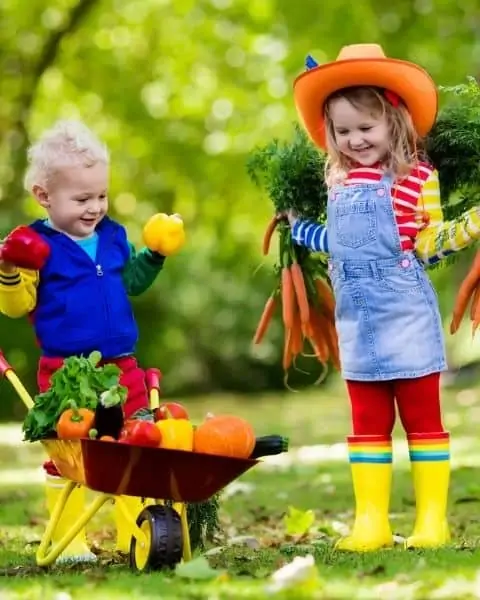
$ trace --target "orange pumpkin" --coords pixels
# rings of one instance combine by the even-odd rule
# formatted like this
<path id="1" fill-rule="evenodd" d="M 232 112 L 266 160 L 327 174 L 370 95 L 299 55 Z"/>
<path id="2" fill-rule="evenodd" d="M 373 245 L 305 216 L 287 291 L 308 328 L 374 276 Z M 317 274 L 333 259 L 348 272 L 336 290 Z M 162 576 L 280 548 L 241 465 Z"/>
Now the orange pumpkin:
<path id="1" fill-rule="evenodd" d="M 247 421 L 239 417 L 231 415 L 219 415 L 210 417 L 206 420 L 195 429 L 194 436 L 194 444 L 193 451 L 198 452 L 231 457 L 244 458 L 250 457 L 256 442 L 255 435 L 253 428 Z"/>

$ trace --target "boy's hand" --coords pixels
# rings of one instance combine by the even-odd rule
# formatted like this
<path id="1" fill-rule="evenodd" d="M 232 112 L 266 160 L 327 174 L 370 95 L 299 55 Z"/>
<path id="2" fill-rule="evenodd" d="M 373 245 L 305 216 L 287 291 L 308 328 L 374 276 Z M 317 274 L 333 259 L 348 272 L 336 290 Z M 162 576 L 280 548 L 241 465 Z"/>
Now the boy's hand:
<path id="1" fill-rule="evenodd" d="M 169 256 L 178 252 L 183 246 L 185 242 L 185 235 L 183 221 L 179 214 L 168 215 L 164 213 L 158 213 L 150 218 L 143 229 L 143 237 L 145 245 L 151 250 L 165 256 Z"/>
<path id="2" fill-rule="evenodd" d="M 3 246 L 3 242 L 4 241 L 0 242 L 0 271 L 4 273 L 9 274 L 13 273 L 16 271 L 16 267 L 13 263 L 6 261 L 1 258 L 1 255 Z"/>
<path id="3" fill-rule="evenodd" d="M 2 270 L 9 269 L 11 273 L 17 267 L 34 270 L 38 270 L 42 268 L 50 253 L 50 248 L 48 244 L 42 237 L 29 227 L 25 226 L 19 226 L 12 231 L 2 242 L 0 252 L 0 260 L 2 265 Z"/>

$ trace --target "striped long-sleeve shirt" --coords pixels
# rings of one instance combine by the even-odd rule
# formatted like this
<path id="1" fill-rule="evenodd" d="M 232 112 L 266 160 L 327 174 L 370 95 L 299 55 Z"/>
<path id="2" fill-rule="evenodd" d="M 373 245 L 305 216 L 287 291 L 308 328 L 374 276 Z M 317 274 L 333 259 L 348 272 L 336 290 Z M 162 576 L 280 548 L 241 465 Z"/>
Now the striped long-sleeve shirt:
<path id="1" fill-rule="evenodd" d="M 407 177 L 397 180 L 392 187 L 392 200 L 402 248 L 404 250 L 414 250 L 419 259 L 427 265 L 435 264 L 443 258 L 470 245 L 473 241 L 480 238 L 480 209 L 472 208 L 453 221 L 444 221 L 440 198 L 438 172 L 427 163 L 420 163 Z M 292 227 L 292 238 L 296 244 L 305 246 L 313 251 L 329 253 L 328 244 L 327 227 L 311 221 L 297 220 Z M 379 167 L 357 167 L 348 172 L 344 185 L 380 182 L 384 171 Z"/>

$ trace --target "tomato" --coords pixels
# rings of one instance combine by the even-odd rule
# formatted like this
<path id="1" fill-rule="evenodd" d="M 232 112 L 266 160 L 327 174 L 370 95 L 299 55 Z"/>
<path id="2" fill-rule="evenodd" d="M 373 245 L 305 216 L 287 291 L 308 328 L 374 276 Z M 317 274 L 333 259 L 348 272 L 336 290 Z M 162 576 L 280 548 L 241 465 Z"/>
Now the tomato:
<path id="1" fill-rule="evenodd" d="M 115 438 L 111 436 L 107 435 L 100 437 L 100 441 L 112 442 L 116 442 Z"/>
<path id="2" fill-rule="evenodd" d="M 153 422 L 144 421 L 139 419 L 137 420 L 130 420 L 126 422 L 120 436 L 119 442 L 134 445 L 152 447 L 159 447 L 161 440 L 161 433 Z"/>
<path id="3" fill-rule="evenodd" d="M 184 419 L 188 420 L 189 418 L 188 414 L 186 410 L 181 404 L 172 402 L 168 402 L 166 403 L 162 403 L 159 408 L 155 410 L 155 421 L 165 420 L 169 418 L 178 419 Z"/>

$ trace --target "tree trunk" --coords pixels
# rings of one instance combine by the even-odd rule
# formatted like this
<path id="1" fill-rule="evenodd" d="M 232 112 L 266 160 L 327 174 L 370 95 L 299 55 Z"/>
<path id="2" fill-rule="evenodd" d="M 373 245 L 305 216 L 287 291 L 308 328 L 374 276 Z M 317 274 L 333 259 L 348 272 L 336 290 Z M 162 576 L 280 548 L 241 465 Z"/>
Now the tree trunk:
<path id="1" fill-rule="evenodd" d="M 27 163 L 27 151 L 29 144 L 29 139 L 27 127 L 39 84 L 43 75 L 55 62 L 58 56 L 62 41 L 77 30 L 83 21 L 99 0 L 79 0 L 77 4 L 71 9 L 62 27 L 52 32 L 47 38 L 39 54 L 38 59 L 32 66 L 30 72 L 22 73 L 22 89 L 16 100 L 11 122 L 7 125 L 6 138 L 6 158 L 11 169 L 3 191 L 2 215 L 3 225 L 9 228 L 18 223 L 22 216 L 22 204 L 19 200 L 24 196 L 23 179 Z"/>

